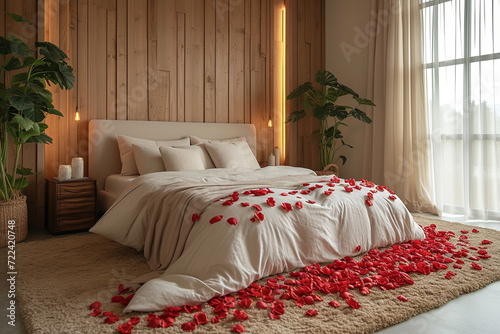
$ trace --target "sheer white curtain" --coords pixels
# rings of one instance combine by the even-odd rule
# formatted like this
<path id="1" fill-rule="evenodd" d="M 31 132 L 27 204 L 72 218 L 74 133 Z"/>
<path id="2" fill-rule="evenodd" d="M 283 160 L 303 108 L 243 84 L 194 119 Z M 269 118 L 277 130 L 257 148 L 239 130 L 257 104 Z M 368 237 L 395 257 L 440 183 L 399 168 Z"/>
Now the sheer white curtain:
<path id="1" fill-rule="evenodd" d="M 372 13 L 377 13 L 377 21 L 370 22 L 370 26 L 375 28 L 369 45 L 370 61 L 369 66 L 368 93 L 376 105 L 373 111 L 373 125 L 366 127 L 365 145 L 370 148 L 364 158 L 363 174 L 377 182 L 382 183 L 393 189 L 411 211 L 438 213 L 431 200 L 430 187 L 430 174 L 428 160 L 428 138 L 426 124 L 424 86 L 422 66 L 420 6 L 417 0 L 372 0 L 371 5 Z"/>
<path id="2" fill-rule="evenodd" d="M 467 219 L 500 219 L 500 0 L 420 0 L 423 38 L 423 56 L 428 117 L 427 118 L 431 142 L 434 195 L 438 208 L 443 212 L 462 215 Z"/>

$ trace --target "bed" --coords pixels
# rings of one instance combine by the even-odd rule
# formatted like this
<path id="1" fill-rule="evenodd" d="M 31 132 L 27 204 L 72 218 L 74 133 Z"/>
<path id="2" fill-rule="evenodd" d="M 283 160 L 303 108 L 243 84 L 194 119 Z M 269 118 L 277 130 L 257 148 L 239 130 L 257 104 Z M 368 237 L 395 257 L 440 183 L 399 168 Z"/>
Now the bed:
<path id="1" fill-rule="evenodd" d="M 424 239 L 424 234 L 404 205 L 390 189 L 364 180 L 345 180 L 330 176 L 317 176 L 309 169 L 285 166 L 260 168 L 254 166 L 246 151 L 255 159 L 256 141 L 255 127 L 245 124 L 221 124 L 91 120 L 89 127 L 89 176 L 98 179 L 100 207 L 106 212 L 91 231 L 143 252 L 152 271 L 136 282 L 145 282 L 136 292 L 124 311 L 157 311 L 169 306 L 195 305 L 217 296 L 234 292 L 246 287 L 259 278 L 313 264 L 361 254 L 371 249 L 416 239 Z M 192 135 L 205 139 L 205 145 L 216 168 L 188 170 L 155 171 L 141 175 L 120 175 L 125 165 L 117 140 L 117 135 L 146 139 L 158 144 L 167 141 L 178 143 Z M 183 147 L 174 147 L 159 149 L 166 168 L 172 155 L 165 157 L 164 152 L 181 152 Z M 136 159 L 138 170 L 147 170 L 150 166 Z M 135 157 L 141 156 L 143 148 L 133 145 Z M 192 136 L 187 150 L 194 150 Z M 199 166 L 203 156 L 194 156 Z M 237 142 L 223 142 L 232 138 L 239 138 Z M 225 156 L 231 163 L 221 160 Z"/>

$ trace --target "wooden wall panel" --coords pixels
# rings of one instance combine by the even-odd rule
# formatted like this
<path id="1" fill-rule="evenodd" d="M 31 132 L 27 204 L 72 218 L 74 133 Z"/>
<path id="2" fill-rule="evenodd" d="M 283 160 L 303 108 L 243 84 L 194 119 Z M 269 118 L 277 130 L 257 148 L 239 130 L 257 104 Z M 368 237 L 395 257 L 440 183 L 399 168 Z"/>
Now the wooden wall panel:
<path id="1" fill-rule="evenodd" d="M 39 216 L 43 208 L 43 177 L 56 176 L 58 164 L 68 164 L 74 156 L 87 156 L 88 138 L 98 141 L 98 134 L 88 134 L 88 121 L 92 118 L 168 121 L 221 122 L 253 123 L 257 130 L 257 159 L 264 163 L 275 145 L 281 146 L 282 106 L 282 35 L 281 8 L 286 7 L 286 93 L 305 80 L 312 80 L 314 74 L 324 64 L 324 0 L 34 0 L 0 0 L 0 7 L 32 17 L 39 25 L 34 30 L 33 41 L 45 39 L 58 44 L 68 55 L 77 79 L 75 89 L 67 93 L 54 90 L 55 105 L 66 117 L 48 120 L 49 133 L 54 139 L 54 145 L 25 148 L 22 159 L 41 173 L 27 191 L 34 199 L 29 208 Z M 288 164 L 315 168 L 317 161 L 317 148 L 310 134 L 317 124 L 310 120 L 297 125 L 286 125 L 286 150 L 282 151 Z M 10 28 L 1 14 L 0 33 L 5 34 Z M 287 114 L 298 106 L 296 101 L 287 101 L 286 107 Z M 77 107 L 81 117 L 79 124 L 73 121 Z M 274 129 L 266 126 L 270 115 L 274 122 Z"/>

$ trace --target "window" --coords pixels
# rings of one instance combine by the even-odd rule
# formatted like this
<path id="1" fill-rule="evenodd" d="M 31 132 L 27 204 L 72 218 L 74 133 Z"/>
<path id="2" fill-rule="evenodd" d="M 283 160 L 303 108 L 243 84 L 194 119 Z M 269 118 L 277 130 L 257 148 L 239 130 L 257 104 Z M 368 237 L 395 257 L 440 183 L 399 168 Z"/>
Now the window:
<path id="1" fill-rule="evenodd" d="M 428 124 L 432 154 L 432 162 L 434 194 L 437 205 L 443 212 L 463 215 L 468 219 L 500 219 L 500 20 L 500 0 L 421 0 L 423 55 Z"/>

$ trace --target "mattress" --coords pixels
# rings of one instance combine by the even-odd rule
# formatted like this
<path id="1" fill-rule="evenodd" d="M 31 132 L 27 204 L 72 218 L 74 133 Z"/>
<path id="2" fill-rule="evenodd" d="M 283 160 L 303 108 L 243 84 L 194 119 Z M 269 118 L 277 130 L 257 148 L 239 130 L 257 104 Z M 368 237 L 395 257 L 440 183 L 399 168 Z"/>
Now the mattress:
<path id="1" fill-rule="evenodd" d="M 104 189 L 105 191 L 114 195 L 118 196 L 125 187 L 139 176 L 140 175 L 131 175 L 133 176 L 128 175 L 114 174 L 108 176 L 105 181 Z"/>

